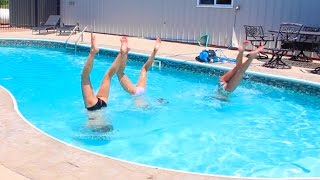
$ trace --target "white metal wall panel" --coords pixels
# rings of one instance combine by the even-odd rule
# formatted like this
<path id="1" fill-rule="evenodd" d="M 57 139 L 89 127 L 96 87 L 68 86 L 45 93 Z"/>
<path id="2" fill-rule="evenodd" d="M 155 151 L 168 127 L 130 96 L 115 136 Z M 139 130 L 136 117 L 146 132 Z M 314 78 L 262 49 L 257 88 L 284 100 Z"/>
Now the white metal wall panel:
<path id="1" fill-rule="evenodd" d="M 238 40 L 241 41 L 245 38 L 243 25 L 262 25 L 266 31 L 272 29 L 278 29 L 282 22 L 293 22 L 300 23 L 305 25 L 309 25 L 320 26 L 320 20 L 316 17 L 320 17 L 320 11 L 317 10 L 320 4 L 320 0 L 257 0 L 236 0 L 237 4 L 240 5 L 240 9 L 237 13 L 237 16 L 235 28 Z"/>
<path id="2" fill-rule="evenodd" d="M 114 34 L 153 38 L 159 36 L 164 39 L 176 41 L 193 42 L 199 38 L 202 34 L 210 34 L 210 44 L 222 46 L 227 46 L 231 45 L 232 35 L 232 28 L 235 26 L 236 37 L 239 42 L 245 39 L 243 25 L 262 25 L 267 29 L 277 29 L 281 22 L 296 22 L 308 25 L 320 25 L 318 18 L 320 15 L 320 11 L 317 10 L 320 4 L 320 0 L 234 0 L 234 8 L 212 8 L 196 7 L 197 0 L 123 0 L 61 0 L 61 13 L 63 22 L 67 24 L 72 24 L 79 22 L 82 27 L 89 25 L 97 32 Z M 235 10 L 236 5 L 240 5 L 240 10 Z"/>

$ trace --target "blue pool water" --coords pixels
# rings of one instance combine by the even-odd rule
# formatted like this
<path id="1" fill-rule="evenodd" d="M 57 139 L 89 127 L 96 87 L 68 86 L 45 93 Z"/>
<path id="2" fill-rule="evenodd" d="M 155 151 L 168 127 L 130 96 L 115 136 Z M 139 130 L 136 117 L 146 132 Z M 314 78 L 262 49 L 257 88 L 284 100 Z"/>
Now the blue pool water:
<path id="1" fill-rule="evenodd" d="M 63 141 L 91 151 L 126 160 L 160 167 L 201 173 L 248 177 L 320 177 L 320 109 L 319 96 L 305 94 L 256 82 L 243 81 L 231 97 L 228 103 L 211 98 L 218 80 L 218 76 L 202 74 L 170 68 L 152 68 L 148 75 L 148 82 L 146 98 L 150 105 L 145 109 L 137 108 L 131 96 L 124 92 L 118 82 L 116 75 L 112 80 L 110 96 L 106 116 L 113 126 L 115 131 L 108 133 L 94 133 L 85 128 L 87 117 L 83 104 L 80 85 L 80 74 L 86 58 L 86 54 L 77 54 L 67 53 L 63 50 L 27 47 L 0 47 L 0 84 L 9 90 L 15 96 L 19 109 L 26 119 L 45 132 Z M 96 58 L 91 80 L 95 89 L 99 87 L 101 79 L 105 71 L 113 61 L 113 57 L 101 56 Z M 142 63 L 129 61 L 125 73 L 136 83 Z M 158 98 L 163 98 L 169 103 L 158 103 Z"/>

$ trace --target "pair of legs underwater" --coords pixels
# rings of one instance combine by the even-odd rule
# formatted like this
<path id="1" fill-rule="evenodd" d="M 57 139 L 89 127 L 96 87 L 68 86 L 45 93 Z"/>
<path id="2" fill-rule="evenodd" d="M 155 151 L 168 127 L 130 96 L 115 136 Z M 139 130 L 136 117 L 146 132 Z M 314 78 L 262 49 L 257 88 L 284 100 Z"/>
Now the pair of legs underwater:
<path id="1" fill-rule="evenodd" d="M 248 41 L 244 41 L 242 45 L 238 48 L 239 52 L 236 59 L 236 66 L 232 69 L 230 70 L 221 77 L 220 80 L 218 91 L 221 96 L 222 94 L 222 99 L 226 99 L 230 93 L 231 93 L 236 89 L 238 85 L 241 81 L 246 71 L 253 60 L 253 59 L 257 57 L 257 54 L 263 50 L 265 46 L 261 46 L 255 50 L 250 52 L 248 58 L 245 62 L 241 62 L 243 61 L 243 55 L 245 48 L 248 44 Z"/>

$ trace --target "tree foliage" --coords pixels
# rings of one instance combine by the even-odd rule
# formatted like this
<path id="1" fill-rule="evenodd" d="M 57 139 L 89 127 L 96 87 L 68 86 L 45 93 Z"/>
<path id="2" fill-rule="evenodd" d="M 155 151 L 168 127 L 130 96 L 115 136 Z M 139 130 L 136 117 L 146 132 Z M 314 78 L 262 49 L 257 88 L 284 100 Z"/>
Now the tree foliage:
<path id="1" fill-rule="evenodd" d="M 0 0 L 0 7 L 4 7 L 8 6 L 9 0 Z"/>

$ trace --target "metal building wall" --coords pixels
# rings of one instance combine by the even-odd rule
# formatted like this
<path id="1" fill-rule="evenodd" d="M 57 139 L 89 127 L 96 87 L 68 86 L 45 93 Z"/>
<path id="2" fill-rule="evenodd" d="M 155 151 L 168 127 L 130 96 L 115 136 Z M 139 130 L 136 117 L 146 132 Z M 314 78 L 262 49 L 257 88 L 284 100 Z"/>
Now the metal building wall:
<path id="1" fill-rule="evenodd" d="M 57 15 L 60 13 L 57 10 L 57 1 L 60 1 L 58 0 L 37 0 L 38 2 L 38 19 L 37 21 L 38 23 L 42 22 L 46 22 L 46 21 L 50 15 Z"/>
<path id="2" fill-rule="evenodd" d="M 10 19 L 10 24 L 13 26 L 31 26 L 34 22 L 35 21 L 31 18 L 35 9 L 31 7 L 34 7 L 34 0 L 23 0 L 25 1 L 17 0 L 10 0 L 9 3 L 9 9 L 10 15 L 9 13 Z"/>
<path id="3" fill-rule="evenodd" d="M 282 22 L 294 22 L 299 23 L 310 26 L 320 26 L 320 21 L 319 19 L 320 15 L 320 11 L 318 10 L 320 6 L 320 0 L 238 0 L 240 5 L 240 9 L 237 13 L 237 18 L 235 27 L 238 39 L 243 40 L 245 37 L 243 25 L 247 24 L 258 25 L 262 25 L 265 30 L 278 29 Z"/>
<path id="4" fill-rule="evenodd" d="M 61 0 L 61 9 L 62 21 L 66 24 L 74 24 L 78 21 L 82 27 L 89 25 L 96 32 L 152 38 L 159 36 L 163 39 L 178 41 L 193 42 L 199 38 L 202 34 L 210 34 L 210 44 L 222 46 L 231 46 L 233 25 L 235 30 L 235 37 L 239 42 L 244 39 L 243 24 L 262 25 L 267 29 L 271 29 L 278 28 L 281 22 L 298 22 L 310 25 L 320 25 L 320 21 L 316 18 L 320 16 L 320 11 L 316 11 L 320 4 L 320 0 L 234 0 L 233 8 L 212 8 L 196 7 L 197 0 L 161 0 L 159 1 L 151 0 L 71 0 Z M 241 6 L 239 10 L 234 9 L 237 5 Z"/>
<path id="5" fill-rule="evenodd" d="M 9 2 L 10 20 L 10 24 L 13 26 L 21 26 L 26 27 L 35 26 L 39 24 L 41 22 L 45 22 L 48 18 L 51 15 L 55 15 L 59 13 L 57 10 L 57 5 L 59 0 L 10 0 Z"/>

